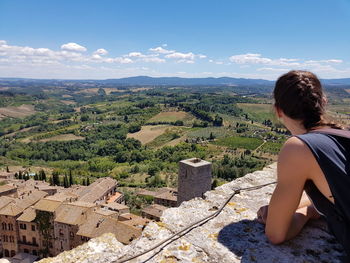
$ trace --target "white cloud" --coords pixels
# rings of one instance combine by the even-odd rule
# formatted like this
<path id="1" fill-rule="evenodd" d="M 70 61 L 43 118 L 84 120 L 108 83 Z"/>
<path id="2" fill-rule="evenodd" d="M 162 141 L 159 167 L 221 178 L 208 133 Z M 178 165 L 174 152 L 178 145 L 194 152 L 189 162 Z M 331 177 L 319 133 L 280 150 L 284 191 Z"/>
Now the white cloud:
<path id="1" fill-rule="evenodd" d="M 98 49 L 94 52 L 94 54 L 103 55 L 107 55 L 108 53 L 108 51 L 102 48 Z"/>
<path id="2" fill-rule="evenodd" d="M 6 45 L 8 43 L 4 40 L 0 40 L 0 45 Z"/>
<path id="3" fill-rule="evenodd" d="M 200 54 L 197 56 L 201 59 L 207 58 L 207 56 L 202 54 Z"/>
<path id="4" fill-rule="evenodd" d="M 127 55 L 125 55 L 129 57 L 133 57 L 142 58 L 146 56 L 144 55 L 140 52 L 131 52 Z"/>
<path id="5" fill-rule="evenodd" d="M 192 52 L 187 53 L 175 52 L 170 54 L 169 54 L 165 56 L 166 58 L 183 59 L 188 59 L 192 60 L 196 57 L 195 56 Z"/>
<path id="6" fill-rule="evenodd" d="M 154 48 L 150 48 L 149 51 L 156 53 L 163 54 L 167 54 L 175 52 L 175 51 L 165 49 L 162 47 L 158 47 Z"/>
<path id="7" fill-rule="evenodd" d="M 87 49 L 84 47 L 76 43 L 71 42 L 69 43 L 63 44 L 61 47 L 62 50 L 74 51 L 79 52 L 85 52 Z"/>
<path id="8" fill-rule="evenodd" d="M 266 64 L 272 61 L 271 59 L 262 57 L 261 54 L 260 54 L 246 53 L 248 54 L 235 55 L 230 57 L 229 60 L 232 62 L 239 64 Z"/>
<path id="9" fill-rule="evenodd" d="M 161 58 L 155 57 L 146 57 L 142 59 L 142 61 L 147 62 L 163 63 L 167 61 L 166 60 Z"/>
<path id="10" fill-rule="evenodd" d="M 264 71 L 279 72 L 288 72 L 289 70 L 290 69 L 282 68 L 275 68 L 266 67 L 262 68 L 258 68 L 257 71 Z"/>
<path id="11" fill-rule="evenodd" d="M 134 61 L 129 58 L 115 57 L 117 58 L 114 58 L 113 62 L 115 62 L 123 64 L 127 64 L 134 63 L 132 62 Z"/>

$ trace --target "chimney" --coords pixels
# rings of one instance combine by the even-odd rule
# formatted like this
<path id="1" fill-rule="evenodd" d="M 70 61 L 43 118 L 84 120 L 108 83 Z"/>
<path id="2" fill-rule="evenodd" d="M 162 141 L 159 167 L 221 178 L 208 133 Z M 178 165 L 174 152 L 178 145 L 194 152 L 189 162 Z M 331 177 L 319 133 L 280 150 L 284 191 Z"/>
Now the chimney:
<path id="1" fill-rule="evenodd" d="M 178 189 L 177 203 L 178 207 L 183 201 L 187 201 L 192 199 L 196 197 L 204 197 L 204 192 L 211 190 L 211 180 L 212 176 L 211 173 L 212 163 L 202 160 L 198 158 L 192 158 L 190 159 L 179 161 Z"/>

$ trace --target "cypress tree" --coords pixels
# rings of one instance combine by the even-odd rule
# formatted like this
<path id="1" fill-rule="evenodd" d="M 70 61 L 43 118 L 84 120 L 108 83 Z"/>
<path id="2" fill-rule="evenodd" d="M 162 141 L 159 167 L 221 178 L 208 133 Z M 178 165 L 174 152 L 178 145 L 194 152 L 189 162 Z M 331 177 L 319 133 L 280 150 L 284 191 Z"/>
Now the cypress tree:
<path id="1" fill-rule="evenodd" d="M 70 186 L 74 184 L 72 172 L 73 171 L 69 170 L 69 186 Z"/>

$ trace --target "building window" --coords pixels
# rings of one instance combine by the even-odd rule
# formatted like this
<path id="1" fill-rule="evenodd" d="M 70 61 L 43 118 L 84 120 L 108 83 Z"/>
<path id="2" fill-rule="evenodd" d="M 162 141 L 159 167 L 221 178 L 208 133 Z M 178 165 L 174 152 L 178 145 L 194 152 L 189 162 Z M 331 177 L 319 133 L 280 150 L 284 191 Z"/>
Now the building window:
<path id="1" fill-rule="evenodd" d="M 11 250 L 11 257 L 14 257 L 15 255 L 16 254 L 14 250 Z"/>
<path id="2" fill-rule="evenodd" d="M 2 224 L 2 228 L 3 230 L 7 230 L 7 224 L 3 222 Z"/>
<path id="3" fill-rule="evenodd" d="M 73 238 L 74 238 L 74 234 L 71 230 L 70 232 L 70 237 Z"/>
<path id="4" fill-rule="evenodd" d="M 31 227 L 32 231 L 35 231 L 35 225 L 32 225 Z"/>
<path id="5" fill-rule="evenodd" d="M 63 233 L 63 229 L 59 229 L 59 235 L 61 236 L 65 235 Z"/>
<path id="6" fill-rule="evenodd" d="M 10 238 L 10 242 L 13 243 L 14 243 L 14 237 L 12 236 L 8 237 Z"/>
<path id="7" fill-rule="evenodd" d="M 32 239 L 32 243 L 33 245 L 37 245 L 36 240 L 36 238 L 34 236 Z"/>
<path id="8" fill-rule="evenodd" d="M 20 229 L 22 229 L 26 230 L 26 224 L 20 224 Z"/>
<path id="9" fill-rule="evenodd" d="M 9 257 L 10 256 L 9 251 L 10 250 L 5 249 L 5 257 Z"/>
<path id="10" fill-rule="evenodd" d="M 8 230 L 13 230 L 13 224 L 10 224 L 9 222 L 8 226 Z"/>
<path id="11" fill-rule="evenodd" d="M 28 242 L 26 240 L 26 236 L 22 236 L 22 240 L 24 244 L 25 243 Z"/>

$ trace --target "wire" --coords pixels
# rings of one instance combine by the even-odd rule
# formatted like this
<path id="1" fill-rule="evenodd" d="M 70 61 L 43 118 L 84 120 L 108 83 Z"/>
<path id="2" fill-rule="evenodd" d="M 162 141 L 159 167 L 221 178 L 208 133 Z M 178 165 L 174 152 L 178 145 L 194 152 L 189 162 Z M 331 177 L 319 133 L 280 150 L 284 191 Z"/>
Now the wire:
<path id="1" fill-rule="evenodd" d="M 175 241 L 174 237 L 178 237 L 183 235 L 195 228 L 207 222 L 215 217 L 221 213 L 224 208 L 235 195 L 240 193 L 242 191 L 250 191 L 259 189 L 269 185 L 276 184 L 276 182 L 271 182 L 269 183 L 263 184 L 261 185 L 243 188 L 238 188 L 234 189 L 234 191 L 230 196 L 219 209 L 215 212 L 191 224 L 167 238 L 150 248 L 140 253 L 125 259 L 114 261 L 111 263 L 124 263 L 136 258 L 137 258 L 150 252 L 156 249 L 162 245 L 166 243 L 168 244 L 164 245 L 166 246 L 174 241 Z M 169 243 L 166 242 L 170 241 Z"/>

